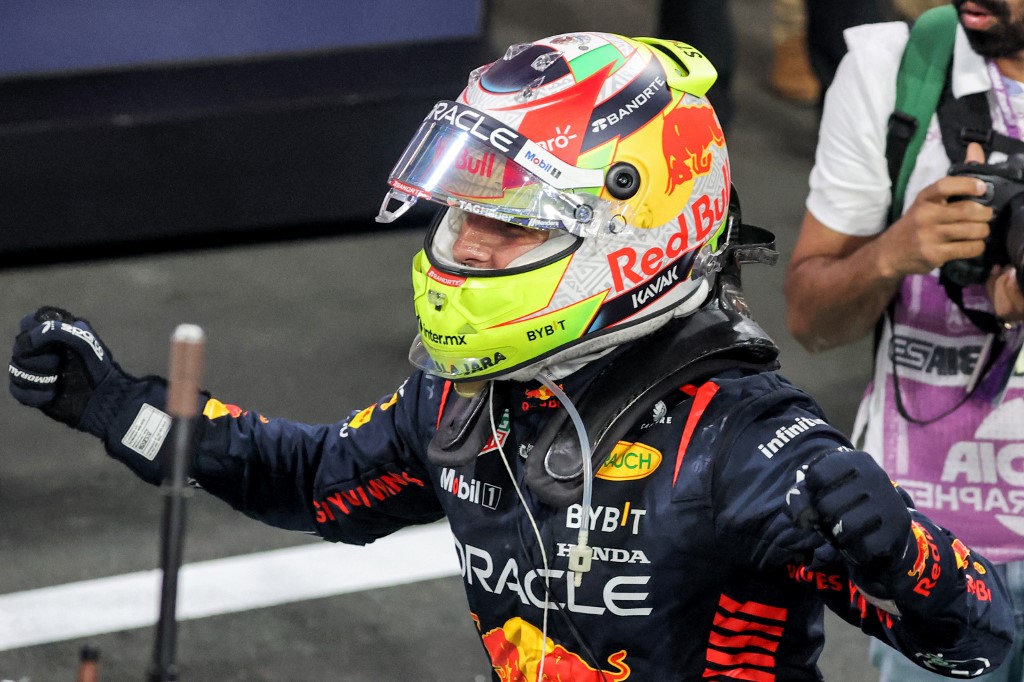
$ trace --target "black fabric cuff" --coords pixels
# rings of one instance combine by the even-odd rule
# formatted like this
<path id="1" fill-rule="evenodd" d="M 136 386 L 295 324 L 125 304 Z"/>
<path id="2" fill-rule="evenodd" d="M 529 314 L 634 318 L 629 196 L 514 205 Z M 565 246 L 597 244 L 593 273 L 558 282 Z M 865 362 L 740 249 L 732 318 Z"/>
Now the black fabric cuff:
<path id="1" fill-rule="evenodd" d="M 94 390 L 76 428 L 105 440 L 109 426 L 116 417 L 118 412 L 123 409 L 126 401 L 139 380 L 126 374 L 115 366 Z"/>
<path id="2" fill-rule="evenodd" d="M 83 417 L 81 429 L 94 434 L 104 441 L 108 454 L 122 462 L 146 482 L 156 485 L 163 480 L 163 453 L 167 452 L 172 441 L 171 418 L 165 412 L 167 389 L 167 380 L 156 376 L 136 378 L 121 374 L 117 379 L 104 381 Z"/>

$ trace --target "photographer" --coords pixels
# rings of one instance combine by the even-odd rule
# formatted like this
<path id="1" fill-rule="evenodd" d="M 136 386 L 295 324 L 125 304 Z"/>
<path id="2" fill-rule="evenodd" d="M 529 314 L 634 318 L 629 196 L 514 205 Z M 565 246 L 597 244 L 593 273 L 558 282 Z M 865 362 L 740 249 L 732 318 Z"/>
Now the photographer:
<path id="1" fill-rule="evenodd" d="M 1024 0 L 953 1 L 960 25 L 948 6 L 930 11 L 950 13 L 952 54 L 945 98 L 956 100 L 980 94 L 992 126 L 999 151 L 986 153 L 982 146 L 961 138 L 952 154 L 939 116 L 932 116 L 912 169 L 897 219 L 887 218 L 893 190 L 886 150 L 888 123 L 897 101 L 897 78 L 909 32 L 905 23 L 869 24 L 845 32 L 849 49 L 826 96 L 818 146 L 802 227 L 786 276 L 789 331 L 811 352 L 823 351 L 876 333 L 875 370 L 860 407 L 854 436 L 914 498 L 917 507 L 997 562 L 1016 601 L 1017 637 L 1013 659 L 984 679 L 1021 680 L 1021 608 L 1024 604 L 1024 523 L 1020 511 L 1024 480 L 1014 459 L 1024 440 L 1021 414 L 1024 380 L 1014 369 L 1021 346 L 1024 299 L 1016 274 L 1022 263 L 1006 254 L 1007 229 L 1018 239 L 1024 223 L 1017 201 L 1002 206 L 986 195 L 994 180 L 961 165 L 957 175 L 947 174 L 952 163 L 995 164 L 995 171 L 1008 171 L 1006 161 L 1024 135 Z M 872 658 L 886 681 L 937 679 L 873 642 Z M 949 282 L 949 266 L 980 265 L 981 275 L 968 283 Z"/>

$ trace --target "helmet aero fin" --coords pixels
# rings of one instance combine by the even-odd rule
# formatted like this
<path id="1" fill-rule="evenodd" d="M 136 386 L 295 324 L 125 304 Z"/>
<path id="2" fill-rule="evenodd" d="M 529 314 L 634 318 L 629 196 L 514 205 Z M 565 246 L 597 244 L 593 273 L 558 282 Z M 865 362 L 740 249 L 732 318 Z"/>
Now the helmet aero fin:
<path id="1" fill-rule="evenodd" d="M 699 97 L 704 96 L 717 79 L 717 71 L 708 59 L 698 50 L 692 46 L 678 41 L 647 37 L 637 37 L 636 40 L 661 51 L 671 59 L 676 62 L 679 68 L 671 70 L 666 80 L 670 88 L 683 91 Z"/>

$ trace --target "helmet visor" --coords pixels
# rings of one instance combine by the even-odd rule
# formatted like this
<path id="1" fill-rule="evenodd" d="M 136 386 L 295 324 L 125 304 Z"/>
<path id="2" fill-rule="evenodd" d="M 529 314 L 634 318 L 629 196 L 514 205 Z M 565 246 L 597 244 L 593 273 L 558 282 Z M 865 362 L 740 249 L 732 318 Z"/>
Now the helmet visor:
<path id="1" fill-rule="evenodd" d="M 567 164 L 529 140 L 519 138 L 504 151 L 493 144 L 481 124 L 470 129 L 429 117 L 422 124 L 391 174 L 390 183 L 392 190 L 410 197 L 424 198 L 473 213 L 534 229 L 562 230 L 582 237 L 607 225 L 617 213 L 617 204 L 597 197 L 603 180 L 603 171 L 582 169 Z M 464 107 L 468 111 L 494 125 L 493 119 Z"/>
<path id="2" fill-rule="evenodd" d="M 443 210 L 427 235 L 425 250 L 431 263 L 447 272 L 468 276 L 495 274 L 512 274 L 536 268 L 568 255 L 579 247 L 581 238 L 562 230 L 538 229 L 515 224 L 455 208 Z"/>

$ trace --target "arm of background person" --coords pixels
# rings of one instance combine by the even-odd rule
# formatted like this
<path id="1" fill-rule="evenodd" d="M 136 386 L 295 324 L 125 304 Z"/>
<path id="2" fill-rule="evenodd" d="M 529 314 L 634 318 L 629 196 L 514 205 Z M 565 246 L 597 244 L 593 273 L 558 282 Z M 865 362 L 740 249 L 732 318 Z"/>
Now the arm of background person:
<path id="1" fill-rule="evenodd" d="M 807 210 L 786 274 L 787 325 L 795 338 L 811 352 L 819 352 L 857 340 L 872 330 L 907 274 L 925 274 L 948 260 L 981 255 L 992 209 L 973 201 L 950 201 L 951 197 L 984 194 L 984 184 L 974 178 L 946 176 L 923 189 L 903 216 L 885 231 L 873 236 L 853 236 L 832 229 Z M 979 145 L 972 144 L 968 150 L 967 161 L 983 161 L 984 155 Z"/>
<path id="2" fill-rule="evenodd" d="M 825 97 L 814 166 L 809 179 L 810 188 L 802 228 L 786 274 L 787 320 L 792 335 L 813 353 L 857 340 L 871 332 L 907 273 L 927 273 L 948 259 L 980 253 L 990 210 L 972 201 L 947 202 L 950 196 L 980 194 L 970 178 L 943 178 L 919 190 L 901 218 L 887 228 L 886 220 L 891 194 L 885 150 L 887 122 L 894 106 L 898 66 L 907 40 L 907 26 L 900 22 L 853 27 L 844 33 L 850 46 Z M 938 173 L 924 168 L 921 187 L 942 170 L 943 160 L 931 161 Z M 971 160 L 984 160 L 980 148 Z"/>
<path id="3" fill-rule="evenodd" d="M 877 236 L 867 237 L 851 236 L 832 230 L 807 211 L 787 270 L 784 289 L 787 305 L 787 325 L 792 335 L 809 351 L 817 352 L 855 341 L 871 331 L 898 288 L 902 278 L 894 273 L 883 273 L 879 263 L 884 243 Z"/>

